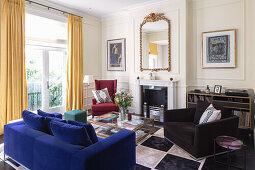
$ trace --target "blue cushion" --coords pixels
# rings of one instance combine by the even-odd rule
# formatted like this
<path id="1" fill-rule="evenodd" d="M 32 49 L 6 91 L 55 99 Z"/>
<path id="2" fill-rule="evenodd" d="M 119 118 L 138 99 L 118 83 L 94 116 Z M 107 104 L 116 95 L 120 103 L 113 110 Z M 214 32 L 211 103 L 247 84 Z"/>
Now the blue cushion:
<path id="1" fill-rule="evenodd" d="M 72 144 L 77 145 L 81 145 L 86 147 L 92 144 L 92 143 L 85 128 L 84 127 L 72 125 L 61 122 L 55 121 L 51 121 L 51 123 L 50 124 L 53 135 L 57 137 L 59 139 Z"/>
<path id="2" fill-rule="evenodd" d="M 25 109 L 22 113 L 22 116 L 24 121 L 26 125 L 33 129 L 45 132 L 47 130 L 46 128 L 45 121 L 45 117 L 41 116 L 26 110 Z"/>
<path id="3" fill-rule="evenodd" d="M 68 124 L 79 126 L 85 127 L 90 138 L 93 144 L 99 141 L 98 140 L 98 139 L 95 131 L 93 126 L 91 124 L 83 123 L 71 120 L 68 120 Z"/>
<path id="4" fill-rule="evenodd" d="M 60 113 L 48 113 L 43 111 L 39 109 L 40 110 L 37 110 L 38 115 L 40 115 L 46 117 L 56 117 L 60 119 L 62 119 L 62 114 Z"/>
<path id="5" fill-rule="evenodd" d="M 45 122 L 46 120 L 46 125 L 47 133 L 51 135 L 53 134 L 50 127 L 50 122 L 54 120 L 55 121 L 66 123 L 66 121 L 55 117 L 46 117 Z"/>

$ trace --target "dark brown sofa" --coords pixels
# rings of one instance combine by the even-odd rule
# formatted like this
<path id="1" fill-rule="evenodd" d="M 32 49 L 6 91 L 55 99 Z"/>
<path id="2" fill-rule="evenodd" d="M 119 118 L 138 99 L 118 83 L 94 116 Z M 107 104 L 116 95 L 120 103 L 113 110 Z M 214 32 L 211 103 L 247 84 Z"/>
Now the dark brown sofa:
<path id="1" fill-rule="evenodd" d="M 217 109 L 221 110 L 222 115 L 221 120 L 211 122 L 202 124 L 198 124 L 201 116 L 205 110 L 209 105 L 209 103 L 201 101 L 197 101 L 197 108 L 189 108 L 185 109 L 169 110 L 165 112 L 164 117 L 164 136 L 174 143 L 182 148 L 196 158 L 206 157 L 213 154 L 214 143 L 214 139 L 218 136 L 222 135 L 237 136 L 238 122 L 239 118 L 236 116 L 232 116 L 231 110 L 215 105 L 213 106 Z M 220 148 L 217 152 L 221 152 Z"/>

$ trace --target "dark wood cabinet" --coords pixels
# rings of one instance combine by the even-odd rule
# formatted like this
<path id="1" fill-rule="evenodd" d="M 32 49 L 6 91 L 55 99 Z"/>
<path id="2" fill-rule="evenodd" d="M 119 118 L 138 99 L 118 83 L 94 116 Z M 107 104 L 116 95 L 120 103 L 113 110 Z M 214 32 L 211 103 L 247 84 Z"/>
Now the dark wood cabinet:
<path id="1" fill-rule="evenodd" d="M 239 117 L 239 128 L 249 129 L 253 131 L 254 121 L 254 116 L 252 110 L 252 98 L 250 97 L 233 96 L 229 96 L 224 94 L 219 94 L 209 93 L 209 94 L 201 92 L 202 93 L 196 93 L 192 91 L 191 91 L 187 93 L 187 101 L 186 103 L 188 108 L 192 107 L 196 107 L 196 104 L 198 100 L 206 101 L 210 103 L 214 103 L 222 106 L 223 107 L 230 108 L 232 111 L 233 115 L 235 115 Z"/>

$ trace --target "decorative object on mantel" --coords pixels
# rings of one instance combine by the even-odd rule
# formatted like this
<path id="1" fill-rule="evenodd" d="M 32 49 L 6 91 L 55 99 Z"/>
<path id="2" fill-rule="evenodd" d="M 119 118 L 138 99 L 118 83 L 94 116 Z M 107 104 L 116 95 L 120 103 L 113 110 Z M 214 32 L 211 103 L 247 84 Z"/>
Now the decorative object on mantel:
<path id="1" fill-rule="evenodd" d="M 125 38 L 121 38 L 123 39 L 118 39 L 108 40 L 107 43 L 107 70 L 110 71 L 126 71 L 126 49 Z"/>
<path id="2" fill-rule="evenodd" d="M 210 93 L 210 89 L 208 84 L 207 87 L 205 91 L 208 95 Z"/>
<path id="3" fill-rule="evenodd" d="M 94 82 L 94 80 L 93 75 L 85 75 L 84 78 L 83 83 L 86 83 L 87 84 L 87 88 L 86 92 L 87 90 L 86 95 L 86 104 L 87 116 L 88 114 L 89 107 L 88 104 L 88 96 L 89 98 L 88 93 L 88 88 L 90 84 L 90 83 Z"/>
<path id="4" fill-rule="evenodd" d="M 169 71 L 171 70 L 170 65 L 171 61 L 170 44 L 170 21 L 169 19 L 165 17 L 163 13 L 150 13 L 149 15 L 145 17 L 143 21 L 140 25 L 140 71 L 149 70 L 153 71 L 157 71 L 164 70 Z"/>
<path id="5" fill-rule="evenodd" d="M 124 120 L 126 116 L 127 110 L 127 108 L 131 106 L 133 100 L 133 96 L 129 93 L 123 91 L 115 93 L 115 99 L 114 97 L 115 104 L 119 107 L 120 117 L 121 120 Z"/>
<path id="6" fill-rule="evenodd" d="M 236 68 L 236 29 L 230 29 L 226 30 L 223 30 L 206 32 L 202 32 L 201 37 L 201 46 L 202 64 L 202 68 Z"/>
<path id="7" fill-rule="evenodd" d="M 222 86 L 220 85 L 215 85 L 214 88 L 214 93 L 217 94 L 221 94 Z"/>
<path id="8" fill-rule="evenodd" d="M 155 80 L 155 74 L 154 76 L 153 72 L 151 72 L 149 73 L 144 75 L 143 78 L 143 79 L 148 80 Z"/>

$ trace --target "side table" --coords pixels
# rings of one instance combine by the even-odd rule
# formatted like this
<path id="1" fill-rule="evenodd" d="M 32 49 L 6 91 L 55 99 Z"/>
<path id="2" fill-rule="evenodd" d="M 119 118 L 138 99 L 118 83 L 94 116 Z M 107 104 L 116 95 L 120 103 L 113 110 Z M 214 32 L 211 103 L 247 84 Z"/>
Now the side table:
<path id="1" fill-rule="evenodd" d="M 215 163 L 218 163 L 227 166 L 229 170 L 230 168 L 231 167 L 239 169 L 246 170 L 246 147 L 241 140 L 238 139 L 234 137 L 228 136 L 219 136 L 214 139 L 214 159 Z M 244 165 L 243 167 L 239 167 L 231 165 L 231 161 L 229 156 L 231 152 L 239 150 L 242 149 L 243 151 L 243 159 Z M 216 152 L 215 150 L 216 144 L 222 147 L 227 149 L 227 163 L 224 163 L 216 160 Z"/>

